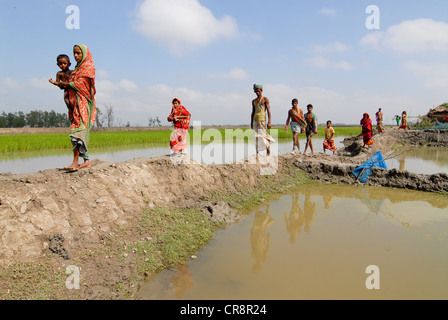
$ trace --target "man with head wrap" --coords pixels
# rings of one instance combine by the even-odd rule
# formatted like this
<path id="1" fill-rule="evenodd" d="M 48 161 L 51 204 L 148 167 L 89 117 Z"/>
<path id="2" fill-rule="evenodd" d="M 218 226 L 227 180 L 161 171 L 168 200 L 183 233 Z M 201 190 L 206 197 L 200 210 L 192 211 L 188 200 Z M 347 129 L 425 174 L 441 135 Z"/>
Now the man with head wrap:
<path id="1" fill-rule="evenodd" d="M 257 159 L 260 151 L 267 150 L 267 155 L 270 156 L 270 144 L 276 141 L 267 133 L 267 129 L 271 129 L 271 114 L 269 98 L 263 97 L 263 86 L 259 84 L 254 84 L 253 88 L 257 98 L 252 101 L 251 127 L 254 132 L 256 145 L 256 153 Z M 266 125 L 266 112 L 268 116 L 268 122 Z"/>

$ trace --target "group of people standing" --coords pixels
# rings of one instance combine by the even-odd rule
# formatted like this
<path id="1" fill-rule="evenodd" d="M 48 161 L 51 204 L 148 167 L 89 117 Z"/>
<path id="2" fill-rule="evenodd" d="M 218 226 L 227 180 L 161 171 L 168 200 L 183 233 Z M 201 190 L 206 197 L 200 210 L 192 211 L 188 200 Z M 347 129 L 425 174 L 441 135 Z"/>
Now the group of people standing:
<path id="1" fill-rule="evenodd" d="M 397 127 L 398 125 L 400 130 L 401 129 L 405 130 L 409 129 L 408 125 L 407 112 L 405 111 L 403 111 L 401 117 L 398 115 L 395 116 L 397 123 Z M 401 124 L 400 122 L 401 120 Z"/>
<path id="2" fill-rule="evenodd" d="M 364 147 L 373 145 L 374 144 L 373 137 L 374 134 L 373 129 L 373 122 L 368 113 L 364 113 L 362 118 L 360 122 L 360 124 L 362 128 L 362 133 L 364 145 Z M 384 132 L 383 123 L 383 113 L 381 108 L 379 108 L 375 115 L 376 120 L 377 124 L 377 130 L 380 135 Z"/>
<path id="3" fill-rule="evenodd" d="M 293 134 L 293 148 L 292 153 L 296 153 L 296 148 L 299 153 L 303 152 L 301 151 L 299 139 L 299 134 L 305 133 L 307 138 L 305 149 L 303 154 L 306 154 L 309 146 L 312 156 L 314 153 L 314 148 L 312 142 L 312 137 L 318 134 L 318 122 L 316 114 L 313 111 L 314 108 L 312 104 L 307 104 L 307 113 L 304 113 L 298 106 L 299 100 L 296 98 L 292 100 L 292 106 L 288 113 L 284 132 L 288 132 L 289 125 Z M 256 154 L 258 158 L 260 151 L 267 150 L 267 155 L 270 155 L 270 144 L 275 140 L 266 131 L 271 128 L 271 113 L 269 99 L 263 96 L 263 86 L 259 84 L 255 84 L 253 88 L 257 98 L 252 101 L 251 127 L 254 131 L 256 142 Z M 334 136 L 335 132 L 331 125 L 331 121 L 328 121 L 325 133 L 325 138 L 323 146 L 324 153 L 329 150 L 335 153 L 337 149 L 334 143 Z M 268 116 L 268 122 L 266 125 L 266 112 Z"/>
<path id="4" fill-rule="evenodd" d="M 68 55 L 58 55 L 57 64 L 61 70 L 56 76 L 56 80 L 50 79 L 49 82 L 64 90 L 64 100 L 66 104 L 71 125 L 70 130 L 70 137 L 73 148 L 73 163 L 63 169 L 71 172 L 91 166 L 88 152 L 90 139 L 90 131 L 96 121 L 95 78 L 95 67 L 92 55 L 87 46 L 83 44 L 76 44 L 73 49 L 73 54 L 77 63 L 74 70 L 70 70 L 71 63 Z M 251 128 L 254 132 L 257 159 L 260 152 L 266 150 L 268 157 L 271 152 L 270 145 L 275 142 L 274 138 L 268 134 L 268 130 L 272 128 L 270 102 L 268 98 L 263 96 L 263 86 L 259 84 L 254 84 L 253 89 L 257 97 L 252 101 Z M 308 146 L 314 155 L 312 137 L 317 134 L 318 123 L 316 114 L 313 112 L 314 106 L 309 103 L 306 114 L 298 107 L 299 99 L 293 99 L 291 108 L 288 112 L 285 129 L 286 133 L 290 124 L 293 135 L 293 153 L 302 151 L 300 147 L 299 134 L 305 133 L 307 138 L 304 154 L 306 154 Z M 172 110 L 166 121 L 173 123 L 175 129 L 170 140 L 170 146 L 173 154 L 180 155 L 187 157 L 187 140 L 186 136 L 190 125 L 191 114 L 181 103 L 180 99 L 176 98 L 172 100 Z M 332 127 L 331 121 L 327 121 L 323 146 L 324 153 L 329 149 L 334 155 L 337 149 L 334 142 L 335 131 Z M 361 121 L 364 144 L 369 145 L 373 144 L 372 136 L 373 136 L 372 122 L 367 112 Z M 382 122 L 383 116 L 380 108 L 376 115 L 379 133 L 383 132 Z M 403 111 L 401 128 L 406 129 L 407 125 L 406 112 Z M 79 164 L 79 158 L 85 159 L 83 164 Z"/>
<path id="5" fill-rule="evenodd" d="M 285 127 L 285 132 L 288 132 L 289 125 L 291 126 L 291 130 L 293 134 L 293 148 L 292 153 L 296 153 L 296 148 L 299 153 L 302 152 L 299 141 L 299 134 L 305 133 L 307 139 L 305 149 L 303 153 L 305 155 L 309 146 L 312 156 L 314 153 L 314 149 L 312 141 L 312 137 L 318 134 L 318 123 L 316 114 L 313 111 L 315 107 L 311 104 L 307 104 L 307 113 L 304 113 L 298 106 L 298 99 L 292 99 L 292 108 L 289 110 Z M 325 138 L 323 144 L 324 153 L 329 149 L 334 155 L 337 149 L 334 142 L 335 131 L 332 127 L 332 122 L 327 120 L 327 125 L 325 131 Z"/>
<path id="6" fill-rule="evenodd" d="M 362 129 L 362 134 L 363 138 L 364 146 L 370 146 L 374 144 L 373 137 L 374 134 L 373 129 L 373 124 L 368 113 L 364 113 L 363 117 L 360 122 Z M 396 115 L 397 126 L 401 129 L 407 130 L 408 128 L 407 112 L 403 110 L 402 117 Z M 379 108 L 375 115 L 377 123 L 377 128 L 378 134 L 382 134 L 384 132 L 383 123 L 383 113 L 381 108 Z M 399 124 L 401 119 L 401 125 Z"/>
<path id="7" fill-rule="evenodd" d="M 265 151 L 268 156 L 271 154 L 271 144 L 276 141 L 267 131 L 272 128 L 272 117 L 269 98 L 263 96 L 263 85 L 259 84 L 254 84 L 253 89 L 257 97 L 252 101 L 251 124 L 251 128 L 254 133 L 256 152 L 257 159 L 261 153 Z M 298 99 L 292 100 L 292 107 L 288 113 L 288 117 L 285 129 L 287 132 L 290 123 L 293 134 L 293 154 L 297 148 L 300 153 L 299 133 L 306 133 L 307 141 L 304 153 L 305 155 L 309 146 L 312 155 L 314 150 L 311 138 L 318 133 L 317 130 L 318 124 L 316 115 L 311 104 L 308 105 L 306 115 L 298 106 Z M 173 122 L 175 129 L 171 137 L 170 143 L 172 154 L 187 157 L 186 153 L 187 147 L 186 136 L 189 127 L 191 116 L 190 112 L 182 105 L 179 99 L 175 98 L 172 102 L 172 107 L 171 112 L 167 119 L 168 122 Z M 331 121 L 328 121 L 326 131 L 326 138 L 324 142 L 324 151 L 329 150 L 335 153 L 337 149 L 334 142 L 334 136 L 335 132 L 331 125 Z"/>

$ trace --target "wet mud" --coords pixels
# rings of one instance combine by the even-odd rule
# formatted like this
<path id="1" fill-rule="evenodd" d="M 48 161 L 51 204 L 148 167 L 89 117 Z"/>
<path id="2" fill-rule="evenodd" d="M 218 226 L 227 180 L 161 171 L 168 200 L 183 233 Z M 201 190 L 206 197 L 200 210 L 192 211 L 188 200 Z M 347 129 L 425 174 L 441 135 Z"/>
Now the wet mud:
<path id="1" fill-rule="evenodd" d="M 112 163 L 94 160 L 91 168 L 72 173 L 55 169 L 20 175 L 0 174 L 0 267 L 7 267 L 14 263 L 24 261 L 37 261 L 50 253 L 66 260 L 91 247 L 99 246 L 119 229 L 133 224 L 145 207 L 197 207 L 212 220 L 231 224 L 239 220 L 238 214 L 226 202 L 213 202 L 211 194 L 218 193 L 223 195 L 242 194 L 249 189 L 255 191 L 261 186 L 268 183 L 282 188 L 288 188 L 284 181 L 302 170 L 315 180 L 325 183 L 361 185 L 350 172 L 364 162 L 377 151 L 382 151 L 385 156 L 393 153 L 393 146 L 398 143 L 409 146 L 427 144 L 445 148 L 448 144 L 448 132 L 418 132 L 389 129 L 382 135 L 374 136 L 375 144 L 370 148 L 363 148 L 361 136 L 346 139 L 344 148 L 335 156 L 319 154 L 308 156 L 293 154 L 279 156 L 267 163 L 248 161 L 222 165 L 206 165 L 190 161 L 175 163 L 168 157 L 149 159 L 136 159 L 122 163 Z M 444 173 L 429 175 L 416 174 L 406 171 L 375 169 L 366 185 L 408 189 L 430 192 L 448 193 L 448 175 Z M 109 270 L 106 274 L 111 278 L 107 280 L 111 287 L 123 277 L 131 278 L 133 270 L 127 270 L 125 262 L 107 266 Z M 98 272 L 91 273 L 99 287 L 105 287 L 101 283 Z M 107 293 L 96 297 L 107 298 Z"/>

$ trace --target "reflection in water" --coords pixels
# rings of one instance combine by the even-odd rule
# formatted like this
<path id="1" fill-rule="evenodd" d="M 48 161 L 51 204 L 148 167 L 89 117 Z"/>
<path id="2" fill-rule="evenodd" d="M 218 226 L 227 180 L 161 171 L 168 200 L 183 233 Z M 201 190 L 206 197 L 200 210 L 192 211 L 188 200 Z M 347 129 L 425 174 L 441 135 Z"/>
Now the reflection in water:
<path id="1" fill-rule="evenodd" d="M 415 147 L 396 157 L 385 161 L 389 169 L 396 168 L 402 171 L 407 171 L 422 174 L 448 173 L 448 148 L 420 147 Z"/>
<path id="2" fill-rule="evenodd" d="M 284 214 L 286 229 L 290 234 L 290 243 L 295 244 L 297 235 L 298 235 L 303 231 L 309 233 L 316 214 L 316 203 L 311 200 L 311 196 L 309 192 L 304 193 L 305 198 L 304 202 L 303 211 L 299 203 L 300 194 L 291 195 L 292 203 L 289 218 Z M 327 209 L 329 204 L 332 200 L 332 197 L 329 198 L 328 195 L 324 195 L 325 206 Z"/>
<path id="3" fill-rule="evenodd" d="M 239 222 L 217 233 L 214 240 L 197 254 L 198 258 L 178 267 L 175 276 L 172 271 L 164 271 L 145 285 L 140 292 L 141 299 L 210 299 L 214 300 L 231 299 L 245 300 L 280 299 L 292 300 L 303 299 L 448 299 L 448 257 L 445 253 L 448 249 L 448 197 L 435 194 L 375 187 L 359 187 L 313 184 L 301 187 L 295 191 L 256 209 Z M 381 289 L 374 291 L 366 289 L 365 282 L 368 276 L 365 272 L 368 265 L 377 265 L 381 272 Z"/>
<path id="4" fill-rule="evenodd" d="M 299 203 L 300 194 L 291 195 L 292 203 L 289 217 L 288 219 L 285 212 L 284 217 L 286 228 L 290 235 L 290 243 L 295 244 L 297 235 L 304 231 L 309 234 L 310 229 L 315 217 L 316 211 L 316 203 L 311 200 L 311 195 L 307 192 L 305 196 L 303 211 Z M 325 199 L 330 203 L 333 197 L 329 198 L 325 195 L 324 195 Z M 327 207 L 327 201 L 326 203 L 326 209 Z"/>
<path id="5" fill-rule="evenodd" d="M 70 151 L 46 151 L 42 152 L 26 152 L 9 155 L 4 155 L 0 154 L 0 173 L 8 173 L 17 174 L 37 172 L 43 170 L 59 168 L 72 161 L 72 155 Z M 431 174 L 442 172 L 448 172 L 448 148 L 427 148 L 423 147 L 410 150 L 398 157 L 387 160 L 386 163 L 389 169 L 396 168 L 416 173 Z M 122 162 L 138 158 L 149 158 L 169 155 L 169 147 L 164 145 L 132 146 L 123 146 L 103 148 L 95 148 L 91 153 L 91 159 L 98 159 L 103 161 L 116 162 Z M 240 160 L 255 155 L 255 148 L 253 144 L 246 145 L 226 143 L 221 146 L 202 145 L 202 152 L 193 152 L 193 148 L 190 148 L 190 155 L 192 159 L 203 162 L 205 164 L 217 164 Z M 291 141 L 276 144 L 272 154 L 285 154 L 290 152 L 292 148 Z M 335 140 L 336 145 L 342 144 L 344 137 L 337 137 Z M 316 139 L 315 145 L 322 145 L 322 139 Z M 300 145 L 304 145 L 303 140 Z"/>
<path id="6" fill-rule="evenodd" d="M 399 166 L 399 170 L 401 171 L 405 171 L 405 164 L 406 158 L 404 157 L 400 157 L 399 160 L 400 165 Z"/>
<path id="7" fill-rule="evenodd" d="M 274 223 L 274 219 L 271 218 L 269 214 L 270 206 L 268 205 L 265 213 L 258 209 L 255 214 L 253 226 L 251 230 L 250 236 L 252 248 L 252 256 L 255 260 L 255 264 L 253 266 L 253 270 L 255 274 L 261 272 L 262 262 L 266 261 L 270 245 L 270 233 L 267 232 L 268 228 Z"/>
<path id="8" fill-rule="evenodd" d="M 290 235 L 290 243 L 293 244 L 295 243 L 297 235 L 301 233 L 304 223 L 305 223 L 304 212 L 298 203 L 299 199 L 299 195 L 291 195 L 292 203 L 290 213 L 288 218 L 285 212 L 284 219 L 287 231 Z"/>
<path id="9" fill-rule="evenodd" d="M 184 296 L 187 291 L 191 288 L 193 284 L 193 280 L 187 264 L 182 264 L 184 265 L 180 265 L 177 271 L 176 275 L 175 275 L 171 278 L 171 282 L 173 285 L 175 289 L 175 294 L 177 299 L 181 300 Z"/>

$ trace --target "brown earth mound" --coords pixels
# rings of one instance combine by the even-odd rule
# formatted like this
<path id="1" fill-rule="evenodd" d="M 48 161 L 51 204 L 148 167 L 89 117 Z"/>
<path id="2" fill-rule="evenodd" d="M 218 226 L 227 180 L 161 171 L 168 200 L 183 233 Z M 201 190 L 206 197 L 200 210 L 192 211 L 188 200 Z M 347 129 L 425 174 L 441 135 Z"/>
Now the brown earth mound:
<path id="1" fill-rule="evenodd" d="M 37 261 L 50 252 L 65 260 L 92 246 L 100 246 L 106 238 L 115 233 L 117 229 L 133 224 L 144 207 L 172 206 L 194 207 L 199 208 L 214 221 L 235 222 L 240 218 L 226 202 L 211 203 L 209 195 L 214 192 L 225 194 L 240 194 L 247 188 L 255 189 L 259 186 L 268 183 L 284 187 L 284 180 L 300 171 L 305 171 L 311 178 L 328 183 L 360 184 L 350 172 L 377 151 L 381 151 L 386 155 L 390 153 L 395 142 L 416 145 L 430 142 L 442 147 L 448 144 L 448 133 L 403 131 L 388 129 L 385 134 L 375 136 L 375 143 L 372 148 L 362 148 L 362 137 L 353 137 L 345 141 L 345 146 L 337 156 L 318 155 L 308 156 L 290 154 L 271 158 L 270 162 L 264 164 L 249 160 L 223 165 L 205 165 L 192 162 L 177 163 L 168 157 L 149 159 L 137 159 L 122 163 L 111 163 L 93 160 L 93 167 L 73 173 L 53 169 L 24 175 L 0 174 L 0 267 L 6 267 L 18 261 Z M 421 175 L 395 170 L 375 169 L 367 184 L 434 192 L 448 193 L 448 175 L 443 173 L 434 175 Z M 120 278 L 124 265 L 119 265 L 109 273 Z"/>

